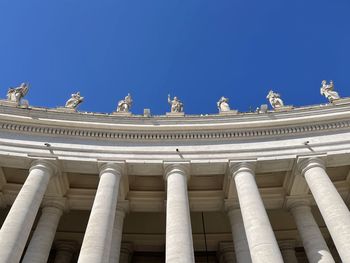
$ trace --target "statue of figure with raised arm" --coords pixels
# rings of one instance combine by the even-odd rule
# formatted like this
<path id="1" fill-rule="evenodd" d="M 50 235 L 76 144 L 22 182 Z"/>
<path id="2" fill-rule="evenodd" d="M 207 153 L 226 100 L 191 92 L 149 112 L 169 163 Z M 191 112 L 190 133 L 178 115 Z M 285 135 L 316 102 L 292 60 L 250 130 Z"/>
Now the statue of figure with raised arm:
<path id="1" fill-rule="evenodd" d="M 340 98 L 339 94 L 335 91 L 334 90 L 334 84 L 332 80 L 331 80 L 328 85 L 326 80 L 323 80 L 321 84 L 322 84 L 320 91 L 321 95 L 323 95 L 331 102 L 333 102 L 335 100 L 340 99 Z"/>
<path id="2" fill-rule="evenodd" d="M 7 99 L 12 102 L 16 102 L 18 106 L 19 105 L 20 105 L 22 98 L 28 93 L 29 89 L 29 85 L 25 83 L 22 83 L 19 87 L 13 88 L 9 88 L 8 92 L 7 93 Z"/>
<path id="3" fill-rule="evenodd" d="M 168 103 L 171 104 L 171 112 L 174 113 L 178 113 L 183 112 L 183 104 L 175 95 L 172 101 L 169 93 L 168 95 Z"/>
<path id="4" fill-rule="evenodd" d="M 219 112 L 225 112 L 230 111 L 230 107 L 228 103 L 229 101 L 229 99 L 224 97 L 223 95 L 217 103 L 217 106 L 219 110 Z"/>
<path id="5" fill-rule="evenodd" d="M 70 99 L 68 99 L 65 105 L 66 108 L 75 109 L 76 109 L 79 104 L 83 102 L 84 99 L 85 98 L 80 95 L 80 92 L 77 92 L 72 94 Z"/>
<path id="6" fill-rule="evenodd" d="M 284 104 L 281 98 L 280 99 L 280 94 L 273 92 L 275 91 L 270 90 L 266 98 L 268 99 L 273 109 L 275 109 L 280 108 L 284 106 Z"/>
<path id="7" fill-rule="evenodd" d="M 119 112 L 129 112 L 133 102 L 132 98 L 129 92 L 128 95 L 123 99 L 125 100 L 121 100 L 118 102 L 117 109 L 116 111 Z"/>

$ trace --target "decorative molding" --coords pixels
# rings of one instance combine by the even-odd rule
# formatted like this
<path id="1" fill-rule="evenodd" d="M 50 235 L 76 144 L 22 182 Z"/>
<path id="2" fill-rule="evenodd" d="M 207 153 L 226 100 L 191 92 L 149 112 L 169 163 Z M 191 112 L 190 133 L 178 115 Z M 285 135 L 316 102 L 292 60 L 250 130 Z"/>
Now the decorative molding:
<path id="1" fill-rule="evenodd" d="M 350 128 L 350 121 L 343 120 L 343 121 L 309 124 L 271 128 L 254 128 L 243 130 L 234 129 L 234 130 L 207 131 L 199 132 L 201 131 L 155 132 L 117 131 L 91 130 L 82 127 L 81 129 L 75 128 L 67 128 L 44 126 L 38 124 L 38 126 L 34 125 L 5 122 L 0 122 L 0 130 L 8 131 L 21 132 L 45 135 L 64 136 L 69 136 L 85 138 L 91 138 L 119 140 L 148 140 L 152 141 L 163 140 L 219 140 L 230 140 L 238 138 L 272 137 L 292 135 L 301 135 L 312 132 L 321 132 Z"/>

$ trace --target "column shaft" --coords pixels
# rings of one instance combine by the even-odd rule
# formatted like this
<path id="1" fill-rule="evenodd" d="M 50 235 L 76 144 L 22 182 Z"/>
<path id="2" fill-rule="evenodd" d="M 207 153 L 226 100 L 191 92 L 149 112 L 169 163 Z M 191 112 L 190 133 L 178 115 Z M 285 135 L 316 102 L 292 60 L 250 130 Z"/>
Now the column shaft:
<path id="1" fill-rule="evenodd" d="M 245 163 L 241 163 L 233 167 L 233 175 L 236 186 L 246 234 L 249 246 L 252 262 L 257 263 L 263 262 L 276 263 L 283 262 L 282 257 L 264 206 L 254 177 L 253 167 L 249 164 Z"/>
<path id="2" fill-rule="evenodd" d="M 233 209 L 228 212 L 228 213 L 230 220 L 232 232 L 234 248 L 237 263 L 248 263 L 252 262 L 251 258 L 248 244 L 247 240 L 243 221 L 240 209 Z"/>
<path id="3" fill-rule="evenodd" d="M 113 230 L 112 237 L 112 238 L 109 261 L 111 263 L 119 263 L 121 244 L 122 239 L 123 223 L 125 215 L 125 212 L 119 209 L 117 209 Z"/>
<path id="4" fill-rule="evenodd" d="M 187 183 L 188 176 L 184 170 L 175 167 L 166 173 L 167 187 L 166 234 L 166 263 L 175 263 L 184 262 L 189 263 L 194 262 L 194 253 L 193 246 L 191 224 L 188 196 Z"/>
<path id="5" fill-rule="evenodd" d="M 295 220 L 298 230 L 300 236 L 307 256 L 310 263 L 318 263 L 325 262 L 330 263 L 335 262 L 331 254 L 320 230 L 311 212 L 311 209 L 308 205 L 297 204 L 289 208 Z"/>
<path id="6" fill-rule="evenodd" d="M 121 169 L 119 165 L 111 164 L 103 165 L 100 175 L 100 180 L 86 230 L 83 241 L 78 261 L 79 263 L 83 263 L 87 262 L 92 263 L 107 263 L 110 251 L 112 236 L 112 232 L 115 216 L 119 187 L 121 176 Z"/>
<path id="7" fill-rule="evenodd" d="M 0 231 L 0 263 L 15 263 L 19 262 L 36 216 L 48 184 L 51 177 L 55 171 L 53 165 L 45 161 L 35 161 L 32 166 L 25 182 L 15 200 L 4 222 Z"/>
<path id="8" fill-rule="evenodd" d="M 279 244 L 283 259 L 285 263 L 298 263 L 298 261 L 295 252 L 295 240 L 281 240 L 283 241 L 279 241 Z"/>
<path id="9" fill-rule="evenodd" d="M 347 263 L 350 262 L 350 214 L 349 210 L 325 171 L 324 162 L 318 158 L 312 158 L 300 162 L 300 166 L 303 174 L 326 224 L 329 231 L 340 256 L 343 261 Z"/>
<path id="10" fill-rule="evenodd" d="M 57 227 L 61 216 L 63 212 L 63 204 L 61 207 L 57 206 L 49 206 L 50 204 L 42 209 L 42 214 L 39 221 L 22 262 L 25 263 L 30 263 L 34 262 L 39 263 L 46 263 L 48 259 L 50 252 L 53 240 L 55 236 Z"/>

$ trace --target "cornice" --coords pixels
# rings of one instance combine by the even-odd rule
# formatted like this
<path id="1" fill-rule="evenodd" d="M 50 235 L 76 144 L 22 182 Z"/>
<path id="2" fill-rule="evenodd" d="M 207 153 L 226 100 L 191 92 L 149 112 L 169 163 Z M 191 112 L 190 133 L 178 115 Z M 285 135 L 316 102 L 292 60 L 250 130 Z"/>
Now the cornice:
<path id="1" fill-rule="evenodd" d="M 105 139 L 129 141 L 186 140 L 218 140 L 247 139 L 251 138 L 306 135 L 304 134 L 346 129 L 350 128 L 350 104 L 332 106 L 326 105 L 299 109 L 286 112 L 276 112 L 265 114 L 256 114 L 252 113 L 229 116 L 210 115 L 202 117 L 196 116 L 187 116 L 180 118 L 154 117 L 148 118 L 138 116 L 132 117 L 126 117 L 92 114 L 52 112 L 41 109 L 23 109 L 0 106 L 0 130 L 8 132 L 24 133 L 37 135 L 56 136 Z"/>

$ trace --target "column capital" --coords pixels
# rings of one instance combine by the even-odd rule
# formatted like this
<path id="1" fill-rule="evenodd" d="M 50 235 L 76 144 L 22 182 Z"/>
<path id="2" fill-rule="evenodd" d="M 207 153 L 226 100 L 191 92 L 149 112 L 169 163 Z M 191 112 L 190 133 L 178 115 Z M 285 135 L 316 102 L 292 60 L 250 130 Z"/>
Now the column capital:
<path id="1" fill-rule="evenodd" d="M 280 240 L 279 239 L 278 244 L 280 248 L 280 250 L 294 250 L 296 246 L 296 241 L 294 240 Z"/>
<path id="2" fill-rule="evenodd" d="M 77 243 L 75 241 L 67 240 L 56 240 L 54 244 L 54 248 L 57 250 L 64 251 L 68 251 L 72 253 L 74 253 L 77 249 Z"/>
<path id="3" fill-rule="evenodd" d="M 288 210 L 290 210 L 294 208 L 301 207 L 309 207 L 311 210 L 311 202 L 310 197 L 303 196 L 301 197 L 287 197 L 286 199 L 286 203 L 285 203 Z"/>
<path id="4" fill-rule="evenodd" d="M 225 199 L 224 202 L 224 207 L 226 212 L 229 213 L 235 210 L 240 210 L 240 206 L 239 201 L 238 199 Z"/>
<path id="5" fill-rule="evenodd" d="M 325 169 L 325 161 L 326 155 L 314 155 L 310 156 L 298 156 L 297 158 L 297 162 L 298 168 L 302 175 L 303 177 L 305 173 L 305 172 L 310 169 L 315 167 L 319 167 L 323 169 Z"/>
<path id="6" fill-rule="evenodd" d="M 45 198 L 42 203 L 43 210 L 45 208 L 52 207 L 56 208 L 62 211 L 66 211 L 68 210 L 67 203 L 67 199 L 65 198 Z"/>
<path id="7" fill-rule="evenodd" d="M 30 172 L 34 169 L 38 169 L 46 171 L 52 176 L 58 174 L 60 170 L 55 162 L 55 161 L 43 159 L 37 159 L 32 162 L 29 171 Z"/>
<path id="8" fill-rule="evenodd" d="M 187 180 L 189 180 L 190 176 L 190 162 L 163 162 L 164 174 L 164 179 L 167 180 L 168 176 L 172 174 L 173 173 L 178 173 L 182 174 L 187 177 Z"/>
<path id="9" fill-rule="evenodd" d="M 124 175 L 125 173 L 126 166 L 125 165 L 125 161 L 117 161 L 115 162 L 100 162 L 98 163 L 100 176 L 101 175 L 106 172 L 111 172 L 109 173 Z"/>
<path id="10" fill-rule="evenodd" d="M 230 160 L 229 163 L 229 168 L 233 178 L 240 172 L 248 172 L 253 174 L 254 176 L 257 160 L 255 159 L 249 159 L 247 160 Z"/>
<path id="11" fill-rule="evenodd" d="M 132 253 L 133 251 L 133 243 L 129 242 L 122 242 L 121 245 L 120 252 L 123 253 Z"/>

